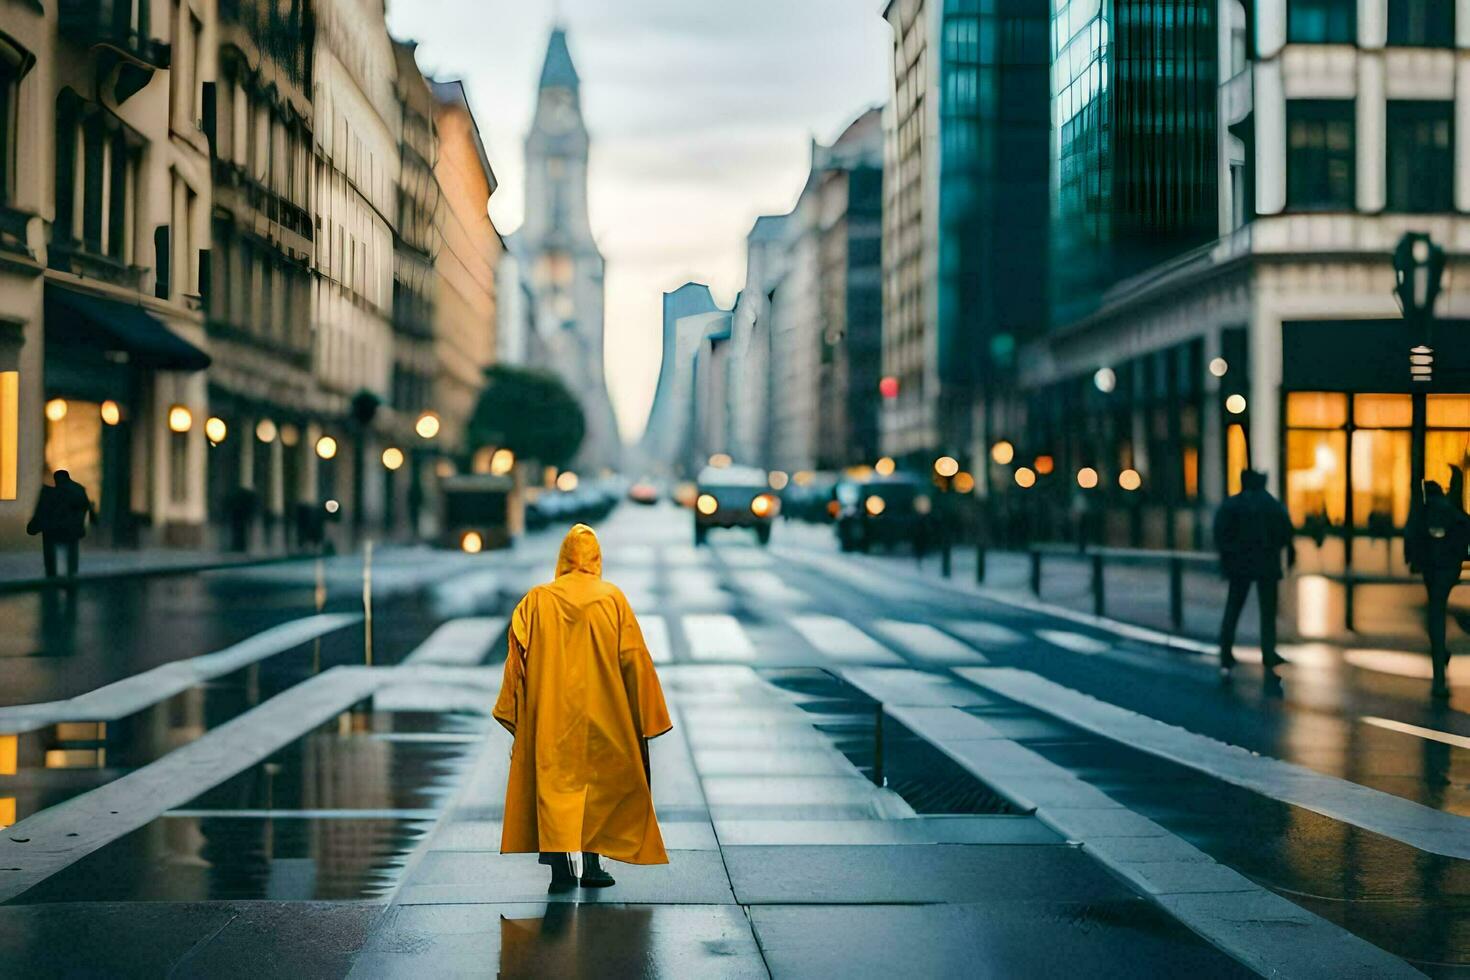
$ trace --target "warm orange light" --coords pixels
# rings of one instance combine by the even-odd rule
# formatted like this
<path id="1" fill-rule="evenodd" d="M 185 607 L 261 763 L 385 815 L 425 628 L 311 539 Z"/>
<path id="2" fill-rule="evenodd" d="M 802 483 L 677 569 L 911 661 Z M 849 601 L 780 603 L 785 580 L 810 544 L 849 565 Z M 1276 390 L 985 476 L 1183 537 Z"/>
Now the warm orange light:
<path id="1" fill-rule="evenodd" d="M 268 444 L 273 442 L 277 438 L 278 432 L 276 424 L 270 418 L 263 418 L 257 422 L 255 429 L 256 438 L 262 443 Z"/>
<path id="2" fill-rule="evenodd" d="M 963 494 L 971 493 L 974 490 L 976 483 L 975 479 L 972 474 L 966 471 L 961 471 L 954 477 L 953 488 L 956 492 Z"/>
<path id="3" fill-rule="evenodd" d="M 0 735 L 0 775 L 8 776 L 17 774 L 18 769 L 18 736 L 14 734 Z"/>
<path id="4" fill-rule="evenodd" d="M 99 407 L 99 414 L 103 423 L 109 426 L 115 426 L 119 424 L 121 420 L 121 410 L 119 405 L 114 401 L 109 399 L 102 402 Z"/>
<path id="5" fill-rule="evenodd" d="M 204 430 L 205 434 L 209 441 L 216 444 L 222 443 L 227 438 L 228 430 L 226 422 L 219 417 L 211 416 L 205 421 Z"/>
<path id="6" fill-rule="evenodd" d="M 1023 466 L 1017 469 L 1014 474 L 1014 479 L 1017 485 L 1024 489 L 1030 488 L 1034 486 L 1037 479 L 1037 475 L 1031 468 Z"/>
<path id="7" fill-rule="evenodd" d="M 810 471 L 798 471 L 791 479 L 800 487 L 805 487 L 810 485 L 813 481 L 815 475 Z"/>
<path id="8" fill-rule="evenodd" d="M 575 472 L 569 471 L 564 471 L 557 476 L 556 485 L 557 489 L 563 492 L 570 492 L 576 489 L 579 484 L 579 477 Z"/>
<path id="9" fill-rule="evenodd" d="M 779 504 L 776 498 L 769 494 L 760 494 L 752 500 L 751 508 L 754 515 L 762 518 L 774 515 L 778 508 Z"/>
<path id="10" fill-rule="evenodd" d="M 17 819 L 17 806 L 15 797 L 0 797 L 0 828 L 5 828 L 13 825 Z"/>
<path id="11" fill-rule="evenodd" d="M 460 543 L 461 548 L 465 553 L 472 554 L 479 554 L 483 549 L 484 544 L 482 536 L 477 531 L 467 531 L 462 535 Z"/>
<path id="12" fill-rule="evenodd" d="M 68 410 L 68 405 L 65 399 L 59 398 L 55 398 L 46 402 L 44 410 L 46 418 L 53 422 L 60 422 L 66 417 Z"/>
<path id="13" fill-rule="evenodd" d="M 959 470 L 959 464 L 957 460 L 950 456 L 941 456 L 934 462 L 934 470 L 936 474 L 943 478 L 952 478 Z"/>
<path id="14" fill-rule="evenodd" d="M 490 471 L 492 475 L 501 476 L 507 475 L 513 470 L 515 463 L 515 454 L 507 448 L 496 449 L 492 456 L 490 464 Z"/>
<path id="15" fill-rule="evenodd" d="M 418 419 L 415 426 L 416 433 L 425 440 L 431 440 L 439 434 L 441 427 L 440 419 L 432 412 L 425 412 Z"/>
<path id="16" fill-rule="evenodd" d="M 873 495 L 866 498 L 864 505 L 866 512 L 870 515 L 875 517 L 882 514 L 886 508 L 886 503 L 881 496 Z"/>
<path id="17" fill-rule="evenodd" d="M 787 473 L 778 470 L 770 473 L 768 477 L 768 483 L 771 488 L 776 491 L 782 490 L 789 484 L 790 479 Z"/>
<path id="18" fill-rule="evenodd" d="M 710 466 L 717 468 L 727 468 L 732 465 L 732 457 L 726 453 L 715 453 L 709 457 L 708 462 Z"/>
<path id="19" fill-rule="evenodd" d="M 1013 444 L 1005 440 L 999 440 L 991 447 L 991 457 L 994 462 L 999 465 L 1008 465 L 1014 460 L 1015 450 Z"/>
<path id="20" fill-rule="evenodd" d="M 326 460 L 332 459 L 337 455 L 338 449 L 337 441 L 332 437 L 328 435 L 323 435 L 318 440 L 315 446 L 316 453 L 321 459 Z"/>
<path id="21" fill-rule="evenodd" d="M 1140 474 L 1135 469 L 1125 469 L 1119 475 L 1118 481 L 1120 487 L 1126 491 L 1136 491 L 1141 487 L 1142 479 Z"/>
<path id="22" fill-rule="evenodd" d="M 1237 393 L 1231 395 L 1226 399 L 1225 406 L 1228 412 L 1236 415 L 1243 414 L 1247 407 L 1247 399 L 1242 395 Z"/>
<path id="23" fill-rule="evenodd" d="M 890 476 L 896 471 L 896 463 L 891 457 L 882 457 L 876 463 L 874 467 L 876 473 L 882 476 Z"/>
<path id="24" fill-rule="evenodd" d="M 709 494 L 702 494 L 697 498 L 696 507 L 700 514 L 707 516 L 713 515 L 718 510 L 718 502 L 715 497 Z"/>
<path id="25" fill-rule="evenodd" d="M 1097 471 L 1090 467 L 1082 467 L 1077 474 L 1077 482 L 1079 486 L 1084 489 L 1092 489 L 1097 487 L 1099 483 L 1099 475 Z"/>
<path id="26" fill-rule="evenodd" d="M 1039 475 L 1049 475 L 1055 470 L 1055 459 L 1050 455 L 1039 455 L 1034 462 L 1034 468 Z"/>
<path id="27" fill-rule="evenodd" d="M 188 408 L 182 405 L 174 405 L 168 410 L 167 423 L 171 432 L 183 434 L 189 431 L 192 427 L 192 413 Z"/>
<path id="28" fill-rule="evenodd" d="M 288 423 L 280 427 L 279 434 L 283 445 L 287 447 L 294 447 L 299 444 L 300 436 L 300 431 L 296 425 Z"/>
<path id="29" fill-rule="evenodd" d="M 335 499 L 328 499 L 324 504 L 325 511 L 329 514 L 336 515 L 340 510 L 341 506 L 339 501 Z"/>
<path id="30" fill-rule="evenodd" d="M 381 455 L 381 460 L 384 467 L 390 471 L 395 471 L 401 468 L 405 461 L 404 453 L 399 449 L 395 447 L 389 447 L 384 449 Z"/>

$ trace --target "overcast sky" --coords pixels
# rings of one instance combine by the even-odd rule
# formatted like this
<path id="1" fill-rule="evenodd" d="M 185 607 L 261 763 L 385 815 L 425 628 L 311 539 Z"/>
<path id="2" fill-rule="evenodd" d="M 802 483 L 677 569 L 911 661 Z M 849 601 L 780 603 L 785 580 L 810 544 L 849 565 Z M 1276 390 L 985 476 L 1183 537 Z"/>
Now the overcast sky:
<path id="1" fill-rule="evenodd" d="M 828 142 L 865 109 L 885 100 L 889 35 L 878 0 L 561 0 L 560 13 L 583 84 L 584 110 L 592 137 L 590 200 L 592 228 L 607 261 L 606 338 L 608 385 L 625 435 L 634 438 L 643 428 L 660 364 L 660 294 L 691 279 L 709 282 L 722 302 L 731 303 L 744 277 L 744 237 L 756 215 L 789 211 L 806 177 L 812 136 Z M 500 186 L 491 203 L 491 214 L 503 234 L 520 226 L 523 210 L 523 141 L 531 120 L 539 71 L 558 5 L 551 0 L 389 0 L 389 27 L 396 37 L 420 41 L 419 67 L 436 78 L 463 77 Z"/>

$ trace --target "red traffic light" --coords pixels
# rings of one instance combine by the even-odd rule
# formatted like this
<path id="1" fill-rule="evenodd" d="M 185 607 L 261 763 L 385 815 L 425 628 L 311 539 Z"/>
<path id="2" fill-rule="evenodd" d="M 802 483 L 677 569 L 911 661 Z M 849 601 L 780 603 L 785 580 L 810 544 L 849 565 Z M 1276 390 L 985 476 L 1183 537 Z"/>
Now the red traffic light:
<path id="1" fill-rule="evenodd" d="M 899 393 L 899 381 L 897 377 L 893 376 L 885 376 L 880 380 L 879 389 L 881 396 L 886 399 L 895 399 Z"/>

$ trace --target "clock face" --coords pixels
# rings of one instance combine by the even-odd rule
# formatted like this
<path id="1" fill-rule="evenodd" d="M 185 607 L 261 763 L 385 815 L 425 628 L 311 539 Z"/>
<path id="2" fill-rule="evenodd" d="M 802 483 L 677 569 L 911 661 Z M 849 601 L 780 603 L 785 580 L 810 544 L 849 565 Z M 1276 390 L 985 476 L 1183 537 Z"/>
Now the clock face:
<path id="1" fill-rule="evenodd" d="M 577 113 L 569 93 L 556 91 L 548 94 L 547 99 L 545 118 L 547 128 L 554 132 L 565 132 L 571 130 L 577 123 Z"/>

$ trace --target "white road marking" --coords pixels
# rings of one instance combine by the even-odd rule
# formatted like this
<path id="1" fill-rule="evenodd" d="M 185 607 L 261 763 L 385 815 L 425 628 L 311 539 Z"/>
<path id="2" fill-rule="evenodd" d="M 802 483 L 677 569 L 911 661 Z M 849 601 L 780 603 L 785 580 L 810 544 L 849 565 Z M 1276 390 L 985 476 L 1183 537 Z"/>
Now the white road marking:
<path id="1" fill-rule="evenodd" d="M 785 582 L 779 575 L 771 571 L 753 570 L 740 572 L 733 578 L 739 588 L 749 596 L 765 601 L 784 604 L 801 604 L 806 602 L 808 597 L 804 591 Z"/>
<path id="2" fill-rule="evenodd" d="M 1454 734 L 1401 722 L 1394 720 L 1371 716 L 1364 716 L 1360 719 L 1365 723 L 1384 729 L 1411 735 L 1464 749 L 1470 749 L 1470 738 Z"/>
<path id="3" fill-rule="evenodd" d="M 691 657 L 695 660 L 731 660 L 750 661 L 756 659 L 756 651 L 740 622 L 734 616 L 726 614 L 689 614 L 682 617 L 682 623 L 689 645 Z"/>
<path id="4" fill-rule="evenodd" d="M 956 673 L 986 689 L 1133 748 L 1176 762 L 1224 781 L 1392 839 L 1424 851 L 1464 860 L 1470 859 L 1470 840 L 1465 818 L 1292 763 L 1260 755 L 1104 702 L 1026 671 L 1007 668 L 960 668 Z"/>
<path id="5" fill-rule="evenodd" d="M 983 647 L 987 645 L 1004 646 L 1016 645 L 1025 642 L 1025 636 L 1020 631 L 988 621 L 960 620 L 952 620 L 945 623 L 945 628 Z"/>
<path id="6" fill-rule="evenodd" d="M 970 647 L 927 623 L 886 620 L 878 620 L 875 625 L 880 632 L 918 657 L 933 661 L 947 663 L 983 664 L 988 662 L 985 657 Z"/>
<path id="7" fill-rule="evenodd" d="M 660 615 L 638 616 L 639 624 L 652 659 L 656 663 L 666 663 L 673 662 L 668 625 L 664 616 Z"/>
<path id="8" fill-rule="evenodd" d="M 1359 669 L 1430 681 L 1433 675 L 1432 662 L 1428 656 L 1404 651 L 1365 649 L 1348 649 L 1343 656 L 1348 663 Z M 1453 686 L 1470 685 L 1470 659 L 1452 657 L 1447 667 L 1447 681 Z"/>
<path id="9" fill-rule="evenodd" d="M 466 617 L 447 621 L 442 624 L 422 643 L 404 659 L 403 664 L 423 664 L 427 663 L 462 666 L 480 665 L 493 651 L 505 628 L 505 619 L 501 617 Z"/>
<path id="10" fill-rule="evenodd" d="M 904 664 L 903 659 L 848 621 L 829 615 L 803 615 L 790 617 L 789 623 L 811 645 L 821 653 L 835 660 L 873 664 Z"/>
<path id="11" fill-rule="evenodd" d="M 709 560 L 709 554 L 693 546 L 688 544 L 667 546 L 661 549 L 664 562 L 669 565 L 681 566 L 706 564 Z"/>
<path id="12" fill-rule="evenodd" d="M 743 568 L 761 568 L 770 566 L 774 561 L 768 552 L 752 548 L 742 548 L 730 547 L 718 549 L 720 557 L 725 563 L 732 567 Z"/>
<path id="13" fill-rule="evenodd" d="M 1098 639 L 1081 634 L 1068 631 L 1042 629 L 1036 631 L 1036 635 L 1041 639 L 1055 646 L 1080 654 L 1091 655 L 1104 653 L 1111 649 L 1111 645 Z"/>

